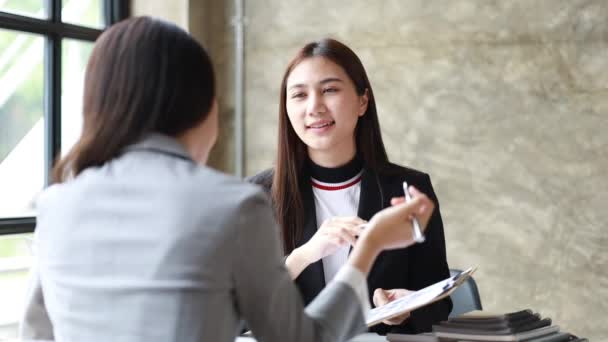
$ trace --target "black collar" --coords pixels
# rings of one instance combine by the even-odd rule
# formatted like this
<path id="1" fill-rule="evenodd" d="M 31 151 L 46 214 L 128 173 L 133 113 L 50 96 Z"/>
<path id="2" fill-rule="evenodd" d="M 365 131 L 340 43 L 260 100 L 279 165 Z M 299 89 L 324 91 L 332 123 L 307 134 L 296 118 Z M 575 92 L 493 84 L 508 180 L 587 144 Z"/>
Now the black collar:
<path id="1" fill-rule="evenodd" d="M 347 181 L 358 175 L 363 168 L 363 161 L 357 154 L 353 159 L 344 165 L 334 168 L 327 168 L 316 164 L 309 159 L 307 163 L 308 169 L 310 176 L 316 180 L 326 183 L 339 183 Z"/>

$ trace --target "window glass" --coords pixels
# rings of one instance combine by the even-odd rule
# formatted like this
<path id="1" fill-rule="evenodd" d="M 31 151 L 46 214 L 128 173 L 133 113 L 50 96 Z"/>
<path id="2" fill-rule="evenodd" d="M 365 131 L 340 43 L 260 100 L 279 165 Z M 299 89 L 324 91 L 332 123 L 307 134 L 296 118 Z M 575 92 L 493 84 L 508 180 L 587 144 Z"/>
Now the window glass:
<path id="1" fill-rule="evenodd" d="M 62 70 L 62 119 L 61 127 L 62 155 L 65 155 L 77 140 L 81 132 L 82 126 L 82 103 L 83 95 L 84 75 L 87 63 L 93 47 L 93 42 L 84 41 L 69 39 L 64 39 L 62 45 L 62 61 L 63 65 Z"/>
<path id="2" fill-rule="evenodd" d="M 0 236 L 0 289 L 1 287 L 0 296 L 0 340 L 12 339 L 17 337 L 17 333 L 19 316 L 23 309 L 27 287 L 28 274 L 32 259 L 31 254 L 31 242 L 32 234 L 23 234 L 19 235 L 8 235 Z"/>
<path id="3" fill-rule="evenodd" d="M 62 21 L 68 23 L 95 28 L 103 28 L 104 24 L 103 17 L 102 4 L 102 0 L 62 0 Z"/>
<path id="4" fill-rule="evenodd" d="M 34 17 L 41 18 L 47 18 L 44 8 L 43 0 L 0 0 L 0 11 L 8 12 L 21 15 Z"/>
<path id="5" fill-rule="evenodd" d="M 0 218 L 13 217 L 33 216 L 33 200 L 43 187 L 44 177 L 44 150 L 43 89 L 44 85 L 43 60 L 44 39 L 40 36 L 0 29 L 0 190 Z"/>

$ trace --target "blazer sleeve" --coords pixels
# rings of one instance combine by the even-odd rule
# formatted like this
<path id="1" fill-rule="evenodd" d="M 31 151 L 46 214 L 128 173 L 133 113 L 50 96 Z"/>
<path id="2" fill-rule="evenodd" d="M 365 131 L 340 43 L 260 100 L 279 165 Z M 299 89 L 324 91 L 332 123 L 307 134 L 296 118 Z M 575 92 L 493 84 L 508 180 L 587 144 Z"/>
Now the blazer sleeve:
<path id="1" fill-rule="evenodd" d="M 419 184 L 420 190 L 428 195 L 435 203 L 435 209 L 428 224 L 425 234 L 426 239 L 424 243 L 415 245 L 410 247 L 409 270 L 409 278 L 410 290 L 418 290 L 450 277 L 446 254 L 446 250 L 444 232 L 439 203 L 428 174 L 424 174 Z M 418 333 L 432 331 L 432 325 L 448 319 L 448 316 L 452 309 L 452 303 L 449 296 L 441 300 L 413 311 L 408 319 L 402 325 L 392 326 L 388 330 L 395 333 Z"/>
<path id="2" fill-rule="evenodd" d="M 239 209 L 235 224 L 235 247 L 232 254 L 237 307 L 258 340 L 267 341 L 342 341 L 366 330 L 361 305 L 352 287 L 340 282 L 331 282 L 308 307 L 304 308 L 300 294 L 285 268 L 274 221 L 267 198 L 259 192 L 243 201 Z"/>
<path id="3" fill-rule="evenodd" d="M 31 270 L 30 275 L 30 282 L 26 297 L 26 303 L 19 329 L 19 336 L 21 341 L 54 341 L 54 333 L 52 324 L 46 308 L 38 270 L 38 266 L 34 265 Z"/>

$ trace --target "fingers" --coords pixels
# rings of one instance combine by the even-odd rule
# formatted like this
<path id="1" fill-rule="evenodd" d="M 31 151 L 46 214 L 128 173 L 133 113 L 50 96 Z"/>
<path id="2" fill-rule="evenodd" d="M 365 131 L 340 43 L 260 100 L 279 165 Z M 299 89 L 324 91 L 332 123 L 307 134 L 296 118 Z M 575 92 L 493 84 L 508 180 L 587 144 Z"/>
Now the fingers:
<path id="1" fill-rule="evenodd" d="M 351 229 L 347 228 L 342 228 L 338 230 L 333 233 L 341 238 L 343 241 L 348 243 L 349 244 L 354 246 L 356 242 L 356 236 Z"/>
<path id="2" fill-rule="evenodd" d="M 413 186 L 408 186 L 408 190 L 412 196 L 412 198 L 414 198 L 422 196 L 427 197 L 426 194 L 423 193 Z M 395 205 L 406 202 L 405 197 L 401 196 L 402 197 L 393 197 L 391 200 L 391 205 Z"/>
<path id="3" fill-rule="evenodd" d="M 373 298 L 373 302 L 376 307 L 382 306 L 386 304 L 390 301 L 387 295 L 386 296 L 386 291 L 381 288 L 377 288 L 374 292 Z"/>
<path id="4" fill-rule="evenodd" d="M 412 196 L 414 198 L 422 196 L 426 198 L 426 199 L 430 201 L 430 198 L 429 200 L 427 195 L 421 192 L 416 188 L 413 186 L 409 186 L 408 190 Z M 422 209 L 424 210 L 424 206 Z"/>
<path id="5" fill-rule="evenodd" d="M 400 296 L 401 292 L 397 292 L 400 290 L 386 290 L 379 288 L 374 291 L 373 300 L 375 306 L 377 307 L 382 306 L 396 299 Z M 399 325 L 408 318 L 409 318 L 410 314 L 409 312 L 403 314 L 384 321 L 382 322 L 388 325 Z M 404 292 L 409 292 L 408 290 Z"/>
<path id="6" fill-rule="evenodd" d="M 378 306 L 384 305 L 394 300 L 412 293 L 411 291 L 404 289 L 392 289 L 386 290 L 379 288 L 374 291 L 373 301 L 375 305 Z M 410 317 L 410 313 L 408 312 L 401 315 L 382 321 L 388 325 L 398 325 L 404 322 L 408 318 Z"/>
<path id="7" fill-rule="evenodd" d="M 423 230 L 426 230 L 426 227 L 434 208 L 434 203 L 429 199 L 427 195 L 421 192 L 416 188 L 414 186 L 410 186 L 408 189 L 413 198 L 413 201 L 419 200 L 416 210 L 412 214 L 417 217 L 421 225 Z"/>
<path id="8" fill-rule="evenodd" d="M 411 291 L 407 289 L 399 288 L 394 289 L 386 290 L 390 299 L 392 300 L 406 296 L 416 291 Z"/>
<path id="9" fill-rule="evenodd" d="M 337 222 L 350 226 L 362 226 L 364 225 L 368 222 L 358 217 L 335 217 L 331 219 L 332 221 Z"/>
<path id="10" fill-rule="evenodd" d="M 397 205 L 405 202 L 405 197 L 395 197 L 391 199 L 391 205 Z"/>
<path id="11" fill-rule="evenodd" d="M 419 190 L 414 186 L 410 185 L 408 188 L 408 190 L 412 196 L 413 197 L 415 197 L 421 195 L 427 196 Z"/>
<path id="12" fill-rule="evenodd" d="M 328 238 L 328 242 L 335 247 L 339 247 L 344 245 L 348 242 L 347 241 L 338 236 L 331 236 Z"/>
<path id="13" fill-rule="evenodd" d="M 366 221 L 356 216 L 336 216 L 331 218 L 333 220 L 347 222 L 352 222 L 357 224 L 361 223 L 365 223 Z"/>
<path id="14" fill-rule="evenodd" d="M 321 239 L 326 241 L 337 247 L 349 244 L 354 246 L 357 240 L 356 236 L 359 235 L 352 232 L 351 229 L 343 227 L 334 227 L 327 228 L 326 226 L 324 230 L 319 230 L 317 233 Z"/>
<path id="15" fill-rule="evenodd" d="M 402 323 L 408 318 L 410 317 L 410 312 L 403 314 L 392 318 L 387 320 L 384 320 L 383 323 L 389 325 L 398 325 Z"/>
<path id="16" fill-rule="evenodd" d="M 423 226 L 420 228 L 425 229 L 434 208 L 433 202 L 423 193 L 417 190 L 415 187 L 411 186 L 410 191 L 412 194 L 412 200 L 406 203 L 404 201 L 400 203 L 394 205 L 393 208 L 400 208 L 400 210 L 404 210 L 404 214 L 410 219 L 415 216 L 419 221 L 419 223 Z M 395 202 L 401 202 L 398 198 Z"/>
<path id="17" fill-rule="evenodd" d="M 345 222 L 343 222 L 340 227 L 343 229 L 345 229 L 348 233 L 354 237 L 358 237 L 362 233 L 365 223 Z M 365 222 L 366 221 L 360 220 L 361 222 Z"/>
<path id="18" fill-rule="evenodd" d="M 334 237 L 338 237 L 348 243 L 354 245 L 358 236 L 360 236 L 363 230 L 363 227 L 367 222 L 357 217 L 335 217 L 325 221 L 319 229 L 324 234 Z"/>
<path id="19" fill-rule="evenodd" d="M 305 244 L 310 255 L 310 259 L 315 261 L 334 253 L 338 248 L 350 245 L 354 246 L 357 241 L 357 237 L 362 234 L 362 228 L 360 225 L 366 221 L 356 217 L 345 218 L 347 217 L 334 217 L 324 221 L 312 238 Z"/>

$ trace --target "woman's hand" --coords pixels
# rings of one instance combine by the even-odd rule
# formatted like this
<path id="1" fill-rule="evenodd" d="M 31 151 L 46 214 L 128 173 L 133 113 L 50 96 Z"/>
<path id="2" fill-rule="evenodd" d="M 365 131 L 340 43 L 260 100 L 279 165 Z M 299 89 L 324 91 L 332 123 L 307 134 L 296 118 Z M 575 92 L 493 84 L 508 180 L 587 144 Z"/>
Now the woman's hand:
<path id="1" fill-rule="evenodd" d="M 300 247 L 302 252 L 309 264 L 318 261 L 324 257 L 333 254 L 339 247 L 350 245 L 354 246 L 359 235 L 361 235 L 363 229 L 362 226 L 367 222 L 357 217 L 334 217 L 324 221 L 315 234 L 307 243 Z"/>
<path id="2" fill-rule="evenodd" d="M 357 245 L 352 252 L 348 262 L 366 275 L 369 271 L 374 261 L 377 256 L 381 251 L 390 249 L 403 248 L 414 244 L 412 226 L 412 217 L 417 218 L 423 231 L 425 230 L 428 222 L 434 209 L 434 204 L 427 196 L 410 185 L 409 190 L 412 195 L 412 200 L 406 203 L 402 198 L 396 198 L 392 200 L 393 206 L 386 208 L 374 215 L 360 236 Z"/>
<path id="3" fill-rule="evenodd" d="M 386 290 L 379 288 L 374 291 L 373 302 L 376 307 L 382 306 L 393 301 L 397 299 L 405 296 L 414 292 L 404 289 L 394 289 Z M 391 325 L 398 325 L 404 322 L 408 318 L 410 317 L 410 313 L 408 312 L 401 315 L 383 321 L 384 324 Z"/>
<path id="4" fill-rule="evenodd" d="M 414 243 L 412 227 L 412 220 L 415 216 L 421 225 L 421 229 L 424 231 L 434 208 L 433 202 L 425 195 L 412 186 L 408 188 L 412 196 L 412 200 L 407 204 L 403 198 L 393 198 L 391 202 L 393 205 L 377 213 L 370 221 L 366 230 L 361 236 L 367 238 L 369 243 L 379 251 L 384 250 L 408 247 Z"/>
<path id="5" fill-rule="evenodd" d="M 339 247 L 347 245 L 354 245 L 357 238 L 362 232 L 362 226 L 367 222 L 357 217 L 335 217 L 325 221 L 310 240 L 300 247 L 295 249 L 285 260 L 286 266 L 293 280 L 297 278 L 302 271 L 309 265 L 328 255 L 334 253 Z"/>

